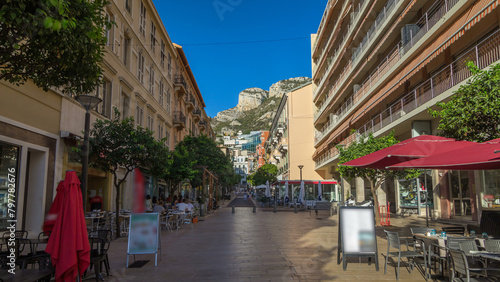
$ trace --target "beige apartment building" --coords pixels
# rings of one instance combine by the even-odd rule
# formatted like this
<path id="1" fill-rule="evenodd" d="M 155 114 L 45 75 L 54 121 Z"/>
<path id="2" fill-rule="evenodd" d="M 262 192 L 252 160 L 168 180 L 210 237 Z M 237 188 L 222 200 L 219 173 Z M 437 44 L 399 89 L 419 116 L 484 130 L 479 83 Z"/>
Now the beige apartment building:
<path id="1" fill-rule="evenodd" d="M 471 75 L 466 66 L 466 61 L 472 61 L 482 69 L 499 62 L 500 57 L 499 46 L 500 38 L 498 1 L 434 0 L 388 0 L 378 1 L 357 0 L 353 1 L 328 1 L 317 33 L 312 36 L 312 54 L 315 150 L 313 156 L 316 171 L 327 178 L 339 178 L 335 168 L 339 165 L 337 145 L 348 145 L 355 140 L 370 133 L 376 137 L 388 134 L 394 130 L 396 137 L 400 141 L 423 134 L 435 134 L 439 120 L 429 115 L 427 109 L 442 101 L 446 101 Z M 478 220 L 482 209 L 493 207 L 484 201 L 484 197 L 498 194 L 497 185 L 500 175 L 497 171 L 429 171 L 413 181 L 395 179 L 384 184 L 384 191 L 377 192 L 382 203 L 389 202 L 391 209 L 401 213 L 411 213 L 426 214 L 423 208 L 424 194 L 420 191 L 423 184 L 428 189 L 432 215 L 437 218 L 454 218 Z M 353 193 L 359 202 L 370 196 L 369 184 L 361 178 L 350 182 L 344 181 L 346 196 Z"/>
<path id="2" fill-rule="evenodd" d="M 322 181 L 323 194 L 328 195 L 327 200 L 333 200 L 338 198 L 330 193 L 335 191 L 335 185 L 329 184 L 325 180 L 324 176 L 316 171 L 314 161 L 310 158 L 314 151 L 314 128 L 312 127 L 313 117 L 312 92 L 312 83 L 307 83 L 285 93 L 283 95 L 273 120 L 266 143 L 265 141 L 266 162 L 276 165 L 278 169 L 278 173 L 277 177 L 280 189 L 280 196 L 284 196 L 285 180 L 289 182 L 289 195 L 290 199 L 298 199 L 298 195 L 300 187 L 300 178 L 305 181 L 306 194 L 305 198 L 308 200 L 314 200 L 317 196 L 317 187 L 318 181 Z M 298 167 L 303 165 L 302 170 Z"/>
<path id="3" fill-rule="evenodd" d="M 215 137 L 205 110 L 205 103 L 181 46 L 173 44 L 151 0 L 118 0 L 111 1 L 106 10 L 107 16 L 116 24 L 106 31 L 108 43 L 105 49 L 103 84 L 94 92 L 102 101 L 95 110 L 91 111 L 91 125 L 98 119 L 112 118 L 114 114 L 113 108 L 118 108 L 122 117 L 133 117 L 137 125 L 150 129 L 158 139 L 165 138 L 170 150 L 187 135 L 205 134 L 214 139 Z M 80 173 L 82 168 L 71 149 L 83 136 L 85 110 L 74 98 L 54 90 L 45 92 L 29 83 L 19 87 L 0 80 L 0 149 L 1 157 L 10 161 L 0 163 L 0 230 L 6 228 L 7 181 L 9 169 L 17 168 L 16 196 L 18 200 L 17 212 L 18 218 L 18 228 L 35 232 L 40 230 L 40 224 L 53 199 L 58 181 L 63 178 L 66 170 L 73 169 Z M 89 199 L 95 195 L 101 195 L 104 199 L 103 210 L 114 210 L 115 192 L 112 183 L 112 175 L 90 167 L 86 206 L 90 208 Z M 166 196 L 168 185 L 161 180 L 157 181 L 145 173 L 148 194 Z M 120 202 L 121 208 L 132 208 L 132 174 L 123 184 Z"/>

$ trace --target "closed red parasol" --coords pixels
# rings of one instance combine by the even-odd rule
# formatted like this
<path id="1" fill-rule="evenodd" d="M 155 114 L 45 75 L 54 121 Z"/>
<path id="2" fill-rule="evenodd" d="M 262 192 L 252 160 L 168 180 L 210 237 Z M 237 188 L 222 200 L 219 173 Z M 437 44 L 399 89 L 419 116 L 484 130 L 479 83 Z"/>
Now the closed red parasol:
<path id="1" fill-rule="evenodd" d="M 425 158 L 404 162 L 390 166 L 389 168 L 398 169 L 411 168 L 434 169 L 468 170 L 477 170 L 500 169 L 500 153 L 494 153 L 500 150 L 500 139 L 495 139 L 482 143 L 473 143 L 463 148 L 436 154 Z"/>
<path id="2" fill-rule="evenodd" d="M 401 142 L 391 146 L 361 157 L 342 164 L 341 165 L 347 166 L 371 168 L 378 169 L 384 169 L 389 166 L 404 162 L 429 156 L 437 153 L 441 153 L 460 148 L 473 144 L 473 142 L 463 141 L 457 141 L 451 138 L 442 137 L 430 135 L 421 135 Z"/>
<path id="3" fill-rule="evenodd" d="M 45 251 L 51 255 L 53 265 L 55 266 L 56 271 L 55 275 L 56 281 L 74 281 L 78 274 L 81 276 L 90 264 L 90 248 L 83 209 L 82 198 L 80 187 L 80 182 L 75 171 L 67 171 L 62 189 L 62 198 L 60 209 Z"/>
<path id="4" fill-rule="evenodd" d="M 51 232 L 53 228 L 57 218 L 57 216 L 61 208 L 63 195 L 62 189 L 63 190 L 64 181 L 61 180 L 58 185 L 58 186 L 56 190 L 56 196 L 45 218 L 43 229 L 44 232 Z"/>

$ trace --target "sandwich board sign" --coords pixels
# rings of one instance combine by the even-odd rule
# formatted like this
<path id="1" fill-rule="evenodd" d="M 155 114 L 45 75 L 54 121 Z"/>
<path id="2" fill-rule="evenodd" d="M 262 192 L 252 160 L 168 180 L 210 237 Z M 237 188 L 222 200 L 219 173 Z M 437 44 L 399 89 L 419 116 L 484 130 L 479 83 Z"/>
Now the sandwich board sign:
<path id="1" fill-rule="evenodd" d="M 370 262 L 372 257 L 374 257 L 375 265 L 377 271 L 379 270 L 377 242 L 375 232 L 375 224 L 374 207 L 358 207 L 344 206 L 339 208 L 339 219 L 338 254 L 337 263 L 340 264 L 341 252 L 342 256 L 343 269 L 346 270 L 348 257 L 368 257 Z"/>
<path id="2" fill-rule="evenodd" d="M 130 215 L 128 244 L 127 255 L 127 269 L 129 265 L 129 255 L 144 254 L 155 254 L 155 266 L 157 266 L 158 250 L 161 256 L 160 230 L 159 225 L 159 213 L 136 213 Z"/>

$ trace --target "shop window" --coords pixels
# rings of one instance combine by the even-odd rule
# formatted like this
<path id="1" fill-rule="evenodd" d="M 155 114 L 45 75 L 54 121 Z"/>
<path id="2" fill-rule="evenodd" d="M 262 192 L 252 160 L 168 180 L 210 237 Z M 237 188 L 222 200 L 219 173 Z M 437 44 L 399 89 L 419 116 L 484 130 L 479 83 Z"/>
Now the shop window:
<path id="1" fill-rule="evenodd" d="M 0 215 L 0 230 L 6 230 L 9 224 L 6 220 L 15 219 L 17 212 L 16 205 L 9 207 L 9 203 L 17 203 L 17 193 L 19 186 L 19 162 L 20 148 L 12 145 L 0 142 Z M 10 217 L 11 214 L 15 217 Z"/>
<path id="2" fill-rule="evenodd" d="M 500 208 L 500 170 L 486 170 L 482 172 L 483 184 L 481 188 L 481 197 L 480 197 L 483 208 Z"/>

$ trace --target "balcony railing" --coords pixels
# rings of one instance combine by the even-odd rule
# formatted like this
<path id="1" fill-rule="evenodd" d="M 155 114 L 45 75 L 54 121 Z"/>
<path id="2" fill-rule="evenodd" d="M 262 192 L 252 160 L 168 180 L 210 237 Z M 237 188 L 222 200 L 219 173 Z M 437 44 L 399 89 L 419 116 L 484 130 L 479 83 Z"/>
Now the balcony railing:
<path id="1" fill-rule="evenodd" d="M 315 159 L 315 167 L 317 168 L 324 164 L 325 163 L 337 157 L 340 152 L 338 150 L 335 145 L 334 147 L 329 149 L 325 152 Z M 337 144 L 338 145 L 343 145 L 347 147 L 355 141 L 359 141 L 360 137 L 362 136 L 357 133 L 353 133 L 342 141 Z"/>
<path id="2" fill-rule="evenodd" d="M 185 80 L 183 75 L 179 74 L 176 74 L 174 78 L 174 85 L 176 92 L 177 92 L 181 95 L 184 95 L 187 91 L 187 84 Z"/>
<path id="3" fill-rule="evenodd" d="M 351 14 L 351 21 L 347 28 L 347 31 L 343 35 L 341 42 L 331 56 L 327 60 L 327 65 L 325 69 L 325 75 L 327 75 L 338 58 L 338 56 L 345 47 L 344 46 L 353 31 L 355 26 L 357 26 L 357 22 L 359 19 L 362 11 L 367 7 L 369 2 L 371 1 L 361 0 L 355 8 L 355 9 Z M 328 41 L 325 43 L 325 47 L 321 51 L 319 58 L 321 59 L 327 51 L 326 47 L 330 45 L 331 41 L 337 36 L 337 32 L 332 32 L 329 37 Z M 313 74 L 316 73 L 317 69 L 321 69 L 321 66 L 323 63 L 322 59 L 313 69 Z M 346 0 L 345 4 L 349 3 Z"/>
<path id="4" fill-rule="evenodd" d="M 323 14 L 322 19 L 318 28 L 317 33 L 318 37 L 316 39 L 314 43 L 313 50 L 315 50 L 319 39 L 318 38 L 320 37 L 324 27 L 325 26 L 327 17 L 330 11 L 330 10 L 334 4 L 334 0 L 329 0 L 325 8 L 325 10 Z"/>
<path id="5" fill-rule="evenodd" d="M 195 108 L 193 111 L 193 115 L 195 116 L 199 116 L 198 117 L 201 115 L 201 111 L 200 108 L 196 107 Z"/>
<path id="6" fill-rule="evenodd" d="M 200 127 L 205 128 L 206 128 L 207 124 L 207 121 L 202 119 L 203 120 L 200 120 L 198 124 L 199 124 Z"/>
<path id="7" fill-rule="evenodd" d="M 186 117 L 183 112 L 179 111 L 175 111 L 174 114 L 174 121 L 173 119 L 174 126 L 175 126 L 179 127 L 184 128 L 186 124 Z"/>
<path id="8" fill-rule="evenodd" d="M 372 89 L 372 86 L 376 84 L 392 67 L 396 65 L 403 56 L 441 19 L 449 10 L 455 6 L 458 0 L 437 0 L 417 22 L 416 26 L 423 26 L 413 37 L 413 32 L 410 32 L 410 37 L 402 39 L 389 53 L 378 66 L 360 86 L 360 88 L 349 97 L 333 114 L 338 117 L 336 123 L 340 122 L 350 109 L 356 105 L 359 100 Z M 317 120 L 327 106 L 331 101 L 336 93 L 340 79 L 333 85 L 319 109 L 315 114 L 315 120 Z M 315 142 L 319 142 L 324 135 L 328 134 L 329 130 L 335 126 L 329 122 L 329 123 L 320 130 L 321 135 L 319 140 Z"/>
<path id="9" fill-rule="evenodd" d="M 442 69 L 428 80 L 420 84 L 407 94 L 400 100 L 396 102 L 359 128 L 357 130 L 358 134 L 363 135 L 376 132 L 396 121 L 405 115 L 418 108 L 432 99 L 447 91 L 453 87 L 471 77 L 471 73 L 467 67 L 467 62 L 471 61 L 481 69 L 483 69 L 500 60 L 500 30 L 498 30 L 470 49 L 453 62 Z M 331 153 L 332 148 L 316 159 L 316 166 L 321 165 L 324 161 L 335 157 L 336 155 Z"/>
<path id="10" fill-rule="evenodd" d="M 186 98 L 186 102 L 188 110 L 191 110 L 195 108 L 196 102 L 195 98 L 194 97 L 191 93 L 189 93 Z"/>

